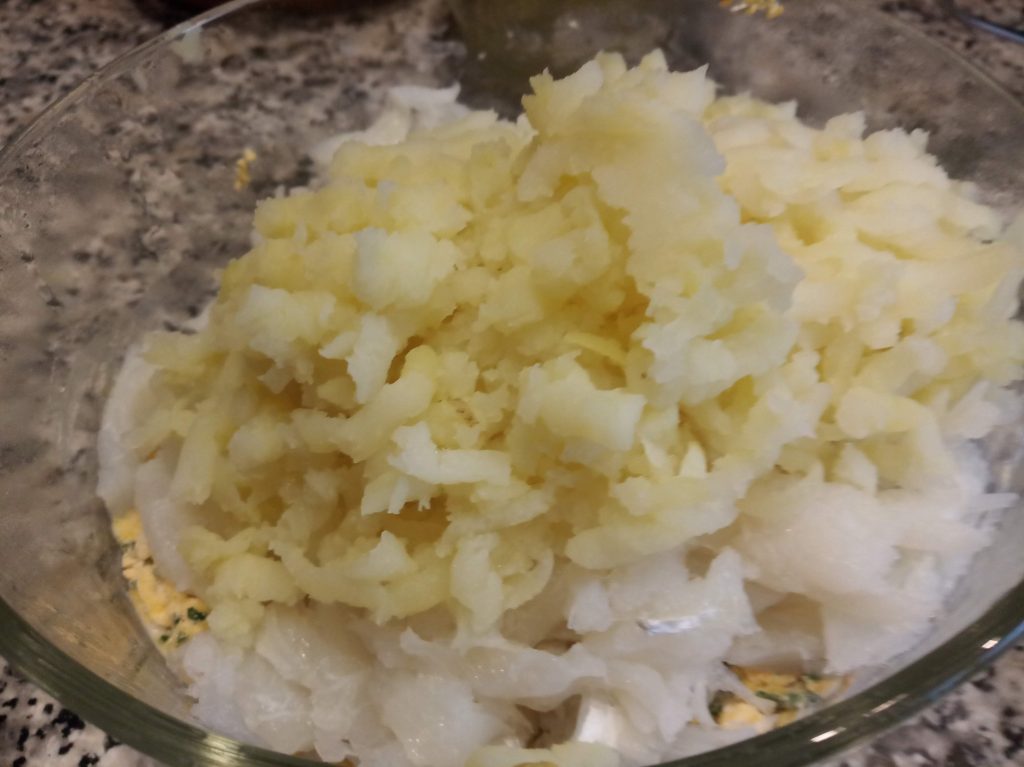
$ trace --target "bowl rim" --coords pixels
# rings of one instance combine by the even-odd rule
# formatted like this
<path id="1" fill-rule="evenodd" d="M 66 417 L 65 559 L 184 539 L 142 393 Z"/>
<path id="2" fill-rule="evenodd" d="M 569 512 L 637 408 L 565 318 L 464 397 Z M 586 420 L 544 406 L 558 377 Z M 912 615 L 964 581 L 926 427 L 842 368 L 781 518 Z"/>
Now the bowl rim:
<path id="1" fill-rule="evenodd" d="M 757 761 L 772 767 L 801 767 L 838 754 L 901 723 L 972 677 L 1024 638 L 1024 580 L 1009 589 L 972 624 L 916 660 L 847 699 L 829 705 L 783 727 L 708 752 L 659 764 L 654 767 L 730 767 Z M 0 596 L 0 652 L 15 669 L 83 718 L 124 743 L 167 764 L 183 767 L 206 765 L 221 767 L 312 767 L 324 762 L 284 754 L 216 734 L 166 713 L 118 688 L 51 643 Z M 174 26 L 110 61 L 44 110 L 0 148 L 0 182 L 16 158 L 59 121 L 64 112 L 113 79 L 130 71 L 151 53 L 234 14 L 261 6 L 273 6 L 278 0 L 232 0 Z M 865 5 L 862 10 L 944 57 L 1019 111 L 1024 122 L 1024 104 L 988 73 L 953 50 L 903 22 Z"/>
<path id="2" fill-rule="evenodd" d="M 845 700 L 827 706 L 785 726 L 702 754 L 657 764 L 651 767 L 729 767 L 756 762 L 775 767 L 803 767 L 840 753 L 899 724 L 965 682 L 1024 638 L 1024 620 L 1018 617 L 1024 598 L 1024 581 L 1011 589 L 972 625 L 902 669 Z M 312 767 L 322 762 L 284 754 L 222 736 L 187 723 L 129 695 L 57 648 L 0 598 L 0 650 L 9 663 L 44 690 L 92 724 L 130 746 L 169 765 L 225 767 Z"/>

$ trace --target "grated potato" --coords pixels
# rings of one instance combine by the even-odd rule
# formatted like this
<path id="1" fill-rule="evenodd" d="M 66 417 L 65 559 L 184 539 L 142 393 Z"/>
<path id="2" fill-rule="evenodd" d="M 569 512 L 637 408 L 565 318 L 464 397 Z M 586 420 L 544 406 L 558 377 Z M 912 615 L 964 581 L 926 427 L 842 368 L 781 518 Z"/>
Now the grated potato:
<path id="1" fill-rule="evenodd" d="M 866 135 L 861 115 L 841 115 L 817 130 L 797 121 L 794 106 L 717 95 L 705 72 L 673 73 L 655 52 L 631 70 L 618 55 L 601 55 L 564 80 L 538 75 L 517 123 L 453 105 L 455 92 L 407 91 L 376 127 L 318 147 L 323 184 L 262 202 L 255 213 L 254 249 L 226 267 L 207 322 L 193 334 L 151 333 L 116 388 L 138 398 L 112 404 L 103 429 L 101 489 L 115 515 L 136 503 L 163 575 L 210 606 L 207 633 L 184 646 L 184 662 L 201 717 L 282 751 L 314 750 L 332 762 L 355 754 L 366 765 L 642 764 L 682 755 L 788 719 L 850 671 L 887 660 L 914 644 L 989 534 L 990 515 L 1014 498 L 986 492 L 986 472 L 969 443 L 1017 414 L 1006 385 L 1020 376 L 1024 328 L 1013 320 L 1024 263 L 1022 223 L 1008 229 L 926 153 L 924 134 L 889 131 Z M 616 718 L 612 744 L 599 731 L 551 748 L 518 749 L 538 734 L 523 709 L 544 720 L 576 696 L 603 702 Z M 713 713 L 716 692 L 734 695 Z"/>
<path id="2" fill-rule="evenodd" d="M 604 57 L 562 82 L 541 75 L 525 103 L 528 122 L 512 125 L 480 112 L 391 146 L 341 145 L 324 188 L 263 202 L 255 218 L 260 245 L 227 268 L 208 326 L 194 336 L 152 338 L 147 352 L 162 406 L 148 422 L 167 423 L 168 410 L 196 413 L 183 439 L 167 433 L 164 443 L 181 447 L 171 491 L 180 502 L 211 507 L 230 531 L 254 525 L 264 530 L 260 551 L 241 552 L 211 568 L 200 590 L 216 611 L 222 601 L 295 601 L 304 594 L 369 609 L 381 622 L 444 605 L 478 633 L 494 627 L 504 612 L 529 600 L 545 586 L 556 555 L 594 569 L 621 565 L 670 549 L 732 521 L 740 473 L 754 476 L 770 466 L 771 445 L 748 467 L 733 466 L 700 478 L 674 477 L 671 465 L 654 466 L 649 456 L 703 452 L 703 436 L 679 422 L 678 407 L 712 401 L 744 378 L 772 373 L 785 362 L 798 328 L 786 315 L 800 272 L 765 227 L 742 223 L 739 210 L 713 180 L 722 163 L 698 118 L 714 91 L 699 74 L 668 76 L 662 59 L 654 55 L 628 73 L 619 58 Z M 211 535 L 187 534 L 182 550 L 194 569 L 211 561 Z M 310 469 L 331 475 L 343 498 L 322 496 L 305 478 Z M 281 534 L 279 519 L 287 509 L 289 520 L 302 518 L 306 535 Z M 321 535 L 348 542 L 326 556 L 311 545 Z M 584 482 L 605 502 L 595 505 L 572 490 Z M 278 590 L 242 586 L 249 579 L 280 579 Z M 820 393 L 795 406 L 802 412 L 826 404 Z M 609 122 L 602 138 L 589 139 L 595 118 Z M 605 352 L 593 355 L 578 346 L 581 340 Z M 440 513 L 447 523 L 432 527 L 424 522 Z M 389 526 L 405 522 L 402 536 L 389 535 Z"/>

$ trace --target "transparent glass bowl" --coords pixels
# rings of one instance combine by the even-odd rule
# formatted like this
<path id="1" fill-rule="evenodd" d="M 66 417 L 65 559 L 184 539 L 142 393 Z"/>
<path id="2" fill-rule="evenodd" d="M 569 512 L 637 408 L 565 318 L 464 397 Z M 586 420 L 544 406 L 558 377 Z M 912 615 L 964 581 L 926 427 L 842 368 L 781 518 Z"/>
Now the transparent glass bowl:
<path id="1" fill-rule="evenodd" d="M 175 325 L 196 313 L 214 293 L 216 270 L 247 247 L 250 215 L 257 199 L 309 178 L 306 149 L 327 135 L 365 125 L 379 106 L 382 87 L 403 82 L 442 86 L 460 80 L 468 101 L 513 110 L 509 95 L 521 91 L 526 74 L 547 64 L 562 71 L 604 46 L 636 54 L 661 44 L 677 69 L 705 64 L 726 90 L 748 90 L 769 100 L 798 99 L 803 117 L 815 123 L 842 111 L 865 109 L 872 127 L 923 127 L 933 134 L 931 146 L 954 175 L 977 182 L 988 200 L 1008 211 L 1024 202 L 1024 108 L 955 55 L 851 0 L 791 0 L 787 14 L 771 22 L 723 12 L 713 0 L 482 3 L 472 0 L 453 2 L 458 27 L 439 0 L 364 4 L 334 15 L 291 15 L 268 0 L 239 0 L 174 29 L 111 64 L 47 111 L 0 155 L 0 492 L 0 653 L 58 698 L 119 739 L 171 765 L 308 764 L 206 732 L 189 714 L 189 700 L 139 626 L 122 587 L 118 550 L 95 492 L 95 436 L 104 399 L 127 344 L 149 328 Z M 994 547 L 981 556 L 928 641 L 889 667 L 862 675 L 845 699 L 780 730 L 677 763 L 681 765 L 809 764 L 893 725 L 976 672 L 1024 633 L 1024 513 L 1018 507 L 1007 514 Z M 1018 425 L 994 436 L 987 445 L 1000 489 L 1024 489 Z M 236 190 L 236 162 L 247 146 L 257 153 L 250 186 Z M 459 27 L 476 50 L 467 55 Z"/>

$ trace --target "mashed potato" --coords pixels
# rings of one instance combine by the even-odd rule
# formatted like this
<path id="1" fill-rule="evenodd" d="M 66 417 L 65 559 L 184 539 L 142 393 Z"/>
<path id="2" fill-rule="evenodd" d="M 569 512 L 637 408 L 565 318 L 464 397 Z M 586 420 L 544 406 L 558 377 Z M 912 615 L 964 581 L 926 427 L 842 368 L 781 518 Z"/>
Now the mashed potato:
<path id="1" fill-rule="evenodd" d="M 780 702 L 753 695 L 725 661 L 749 668 L 841 674 L 890 659 L 918 639 L 987 534 L 989 514 L 1013 499 L 986 492 L 986 472 L 970 443 L 1015 413 L 1004 386 L 1020 376 L 1024 330 L 1013 318 L 1024 263 L 1020 226 L 1009 231 L 926 154 L 924 134 L 889 131 L 866 136 L 860 115 L 839 116 L 819 130 L 798 122 L 793 105 L 771 105 L 743 96 L 719 98 L 703 70 L 672 74 L 656 52 L 630 70 L 618 55 L 602 55 L 563 80 L 539 74 L 516 124 L 454 105 L 455 93 L 405 89 L 377 128 L 320 148 L 329 163 L 322 185 L 262 202 L 255 213 L 255 247 L 227 267 L 207 322 L 193 334 L 151 333 L 114 390 L 101 439 L 101 491 L 115 516 L 137 507 L 160 574 L 208 606 L 207 627 L 179 653 L 201 719 L 225 732 L 287 752 L 318 752 L 325 760 L 424 767 L 639 764 L 691 753 L 750 733 L 716 727 L 711 705 L 722 691 L 770 713 Z M 558 727 L 574 701 L 615 721 L 615 728 Z"/>

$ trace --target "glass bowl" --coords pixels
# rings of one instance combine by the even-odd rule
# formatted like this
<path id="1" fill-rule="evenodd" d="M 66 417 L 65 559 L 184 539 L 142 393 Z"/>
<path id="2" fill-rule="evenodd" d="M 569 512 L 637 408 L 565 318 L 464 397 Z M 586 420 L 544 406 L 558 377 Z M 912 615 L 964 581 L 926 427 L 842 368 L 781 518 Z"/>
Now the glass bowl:
<path id="1" fill-rule="evenodd" d="M 723 12 L 713 0 L 485 3 L 467 0 L 452 3 L 458 25 L 440 0 L 356 4 L 329 15 L 292 14 L 269 0 L 238 0 L 177 27 L 111 64 L 47 111 L 0 154 L 0 493 L 0 652 L 53 695 L 117 738 L 170 765 L 299 765 L 311 762 L 251 747 L 207 731 L 191 717 L 188 699 L 135 618 L 121 581 L 118 549 L 95 491 L 95 441 L 102 405 L 126 346 L 148 328 L 177 326 L 197 313 L 214 292 L 216 270 L 247 249 L 250 214 L 257 199 L 310 178 L 306 149 L 331 134 L 366 125 L 380 105 L 383 87 L 404 82 L 439 86 L 460 80 L 466 100 L 511 111 L 526 74 L 546 65 L 562 71 L 607 46 L 635 55 L 660 44 L 676 69 L 710 63 L 712 75 L 729 91 L 746 90 L 769 100 L 799 99 L 802 116 L 813 123 L 843 111 L 865 110 L 872 128 L 897 125 L 931 131 L 931 147 L 955 177 L 976 181 L 988 201 L 1008 211 L 1024 202 L 1024 109 L 977 69 L 924 38 L 851 0 L 791 0 L 786 15 L 774 21 Z M 809 764 L 895 724 L 972 675 L 1024 634 L 1024 513 L 1017 507 L 1007 513 L 994 546 L 981 556 L 925 642 L 887 667 L 862 674 L 844 699 L 776 731 L 675 763 L 681 765 Z M 1024 489 L 1018 425 L 994 435 L 986 445 L 999 489 Z M 237 162 L 247 148 L 256 152 L 249 185 L 239 184 Z"/>

